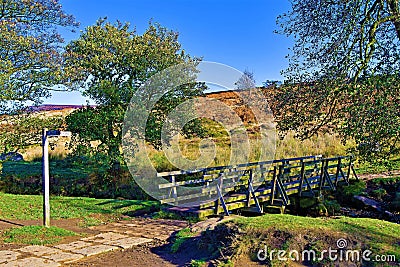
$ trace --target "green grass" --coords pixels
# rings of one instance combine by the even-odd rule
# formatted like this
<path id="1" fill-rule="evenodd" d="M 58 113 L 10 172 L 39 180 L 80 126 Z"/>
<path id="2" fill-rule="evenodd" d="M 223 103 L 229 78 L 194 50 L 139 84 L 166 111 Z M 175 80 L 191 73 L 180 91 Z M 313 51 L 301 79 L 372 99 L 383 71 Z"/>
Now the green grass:
<path id="1" fill-rule="evenodd" d="M 159 203 L 155 201 L 127 200 L 98 199 L 83 197 L 61 197 L 55 196 L 50 198 L 51 214 L 51 219 L 84 218 L 94 214 L 115 215 L 132 215 L 139 211 L 158 209 Z M 28 220 L 34 220 L 42 218 L 42 214 L 43 210 L 42 205 L 42 196 L 36 195 L 16 195 L 0 193 L 0 218 L 5 219 Z"/>
<path id="2" fill-rule="evenodd" d="M 380 164 L 374 164 L 366 162 L 358 163 L 355 164 L 355 166 L 357 174 L 361 174 L 380 173 L 388 171 L 399 170 L 400 170 L 400 156 L 399 158 L 398 156 L 391 159 L 384 163 Z"/>
<path id="3" fill-rule="evenodd" d="M 346 238 L 350 240 L 355 240 L 362 243 L 374 253 L 395 255 L 396 259 L 400 259 L 400 245 L 399 241 L 400 231 L 400 225 L 390 222 L 366 218 L 350 218 L 346 217 L 332 218 L 316 218 L 287 215 L 273 214 L 250 218 L 238 218 L 233 221 L 248 233 L 250 238 L 255 238 L 272 229 L 290 233 L 293 237 L 292 243 L 300 242 L 295 238 L 302 235 L 316 234 L 316 238 L 327 236 Z"/>
<path id="4" fill-rule="evenodd" d="M 53 244 L 61 241 L 63 237 L 71 236 L 75 236 L 76 233 L 61 228 L 55 227 L 51 227 L 47 228 L 43 226 L 26 226 L 20 227 L 13 228 L 3 231 L 0 235 L 3 242 L 8 243 L 21 244 L 38 245 Z"/>
<path id="5" fill-rule="evenodd" d="M 62 160 L 53 160 L 48 164 L 50 164 L 49 169 L 50 168 L 52 176 L 61 177 L 73 177 L 76 179 L 84 178 L 93 171 L 93 167 L 87 165 L 83 165 L 75 164 L 71 165 L 68 161 Z M 16 177 L 42 176 L 42 163 L 33 161 L 34 162 L 25 161 L 15 162 L 9 161 L 3 163 L 3 172 L 8 175 L 12 175 Z"/>
<path id="6" fill-rule="evenodd" d="M 169 212 L 164 210 L 161 210 L 157 212 L 151 217 L 154 219 L 165 219 L 180 220 L 184 220 L 189 222 L 190 223 L 195 223 L 201 221 L 201 219 L 194 215 L 188 215 L 184 216 L 173 212 Z"/>
<path id="7" fill-rule="evenodd" d="M 194 235 L 191 231 L 190 228 L 185 228 L 181 230 L 176 234 L 176 238 L 174 242 L 171 247 L 171 251 L 172 253 L 176 253 L 184 242 L 188 239 Z"/>
<path id="8" fill-rule="evenodd" d="M 199 259 L 201 260 L 193 260 L 190 262 L 190 266 L 193 267 L 203 267 L 208 266 L 205 264 L 207 264 L 205 260 Z"/>
<path id="9" fill-rule="evenodd" d="M 371 180 L 374 184 L 378 185 L 380 184 L 389 185 L 393 185 L 400 182 L 400 176 L 394 176 L 396 177 L 384 178 L 376 178 Z"/>

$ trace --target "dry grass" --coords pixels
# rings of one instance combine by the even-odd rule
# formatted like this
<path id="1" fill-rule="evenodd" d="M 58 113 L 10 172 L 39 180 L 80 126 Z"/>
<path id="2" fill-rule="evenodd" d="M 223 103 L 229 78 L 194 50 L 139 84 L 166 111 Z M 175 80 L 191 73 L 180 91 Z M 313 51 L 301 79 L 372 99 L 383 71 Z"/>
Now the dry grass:
<path id="1" fill-rule="evenodd" d="M 325 157 L 329 157 L 341 155 L 345 155 L 347 149 L 356 146 L 353 140 L 347 141 L 346 145 L 342 143 L 341 139 L 337 135 L 327 134 L 320 134 L 319 136 L 315 136 L 309 139 L 302 141 L 294 137 L 294 132 L 289 132 L 283 140 L 277 140 L 276 158 L 286 158 L 302 156 L 311 155 L 316 155 L 320 154 Z"/>
<path id="2" fill-rule="evenodd" d="M 346 155 L 346 150 L 352 146 L 354 146 L 354 142 L 350 141 L 345 145 L 343 144 L 338 136 L 329 134 L 324 134 L 302 141 L 294 137 L 294 133 L 290 132 L 284 139 L 276 141 L 276 149 L 274 154 L 272 145 L 271 151 L 264 154 L 264 158 L 260 158 L 260 142 L 253 136 L 249 139 L 250 151 L 248 158 L 245 162 L 250 161 L 250 162 L 266 160 L 275 158 L 276 159 L 313 155 L 317 155 L 321 154 L 325 157 L 331 157 L 341 155 Z M 213 151 L 214 145 L 203 141 L 199 138 L 187 139 L 183 138 L 179 140 L 179 149 L 172 156 L 178 161 L 189 160 L 193 161 L 198 160 L 201 155 L 200 147 L 205 150 Z M 210 139 L 215 145 L 215 154 L 211 153 L 214 158 L 208 166 L 214 166 L 229 165 L 231 158 L 231 143 L 229 137 L 224 136 Z M 160 171 L 169 171 L 174 169 L 174 167 L 167 158 L 164 152 L 149 148 L 149 156 L 155 168 Z M 243 150 L 243 155 L 245 150 Z"/>
<path id="3" fill-rule="evenodd" d="M 346 150 L 350 147 L 354 146 L 354 142 L 350 141 L 345 146 L 337 135 L 324 134 L 302 141 L 295 138 L 293 132 L 288 133 L 281 141 L 278 137 L 276 143 L 276 151 L 273 145 L 268 146 L 272 151 L 263 152 L 264 157 L 260 159 L 261 151 L 261 145 L 257 137 L 257 133 L 251 132 L 249 142 L 250 152 L 246 153 L 246 148 L 234 153 L 242 156 L 243 161 L 253 161 L 268 160 L 274 158 L 286 158 L 321 154 L 326 157 L 328 157 L 346 154 Z M 206 163 L 210 166 L 228 165 L 231 160 L 231 149 L 233 145 L 228 134 L 222 125 L 211 120 L 203 119 L 203 126 L 206 131 L 207 135 L 211 137 L 206 141 L 199 138 L 186 139 L 181 137 L 179 140 L 179 148 L 173 153 L 172 157 L 177 158 L 181 161 L 187 160 L 192 161 L 198 160 L 201 156 L 201 150 L 208 152 L 211 159 Z M 165 171 L 174 169 L 174 167 L 167 158 L 164 152 L 149 148 L 148 154 L 156 169 Z M 64 144 L 70 140 L 61 139 L 55 142 L 56 146 L 49 150 L 50 157 L 56 159 L 64 159 L 71 151 Z M 22 151 L 25 160 L 29 161 L 40 160 L 42 156 L 42 149 L 40 145 L 36 145 Z M 38 116 L 64 116 L 70 113 L 72 110 L 57 111 L 38 113 Z M 245 140 L 237 140 L 234 142 L 246 144 Z M 94 142 L 91 146 L 96 147 Z M 252 128 L 248 125 L 248 130 Z"/>
<path id="4" fill-rule="evenodd" d="M 56 142 L 52 143 L 49 147 L 49 155 L 50 159 L 64 159 L 72 151 L 67 147 L 67 142 L 69 142 L 69 140 L 59 140 Z M 23 156 L 24 160 L 29 161 L 40 161 L 42 157 L 42 147 L 40 144 L 32 146 L 21 151 L 20 151 Z"/>

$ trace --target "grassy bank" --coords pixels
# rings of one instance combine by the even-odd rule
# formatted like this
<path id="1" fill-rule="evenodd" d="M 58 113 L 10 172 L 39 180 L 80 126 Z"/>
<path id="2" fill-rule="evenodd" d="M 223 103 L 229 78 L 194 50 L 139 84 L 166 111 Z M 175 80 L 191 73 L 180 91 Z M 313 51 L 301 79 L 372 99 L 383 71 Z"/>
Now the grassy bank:
<path id="1" fill-rule="evenodd" d="M 84 228 L 118 220 L 126 216 L 131 216 L 144 214 L 159 210 L 160 206 L 159 202 L 153 201 L 125 200 L 99 199 L 84 197 L 60 197 L 54 196 L 50 198 L 51 216 L 51 220 L 66 219 L 78 219 L 78 226 Z M 11 228 L 0 231 L 0 242 L 18 244 L 30 244 L 35 245 L 52 244 L 57 243 L 66 237 L 76 235 L 75 233 L 62 228 L 54 227 L 46 228 L 42 226 L 32 225 Z M 40 221 L 43 217 L 43 198 L 39 195 L 17 195 L 0 193 L 0 221 L 19 220 L 27 220 Z"/>
<path id="2" fill-rule="evenodd" d="M 220 247 L 225 254 L 230 254 L 230 260 L 243 263 L 260 261 L 257 257 L 258 250 L 267 248 L 268 255 L 273 250 L 284 250 L 287 256 L 290 251 L 314 250 L 318 259 L 301 261 L 300 263 L 310 266 L 397 266 L 400 262 L 400 225 L 375 219 L 339 217 L 333 218 L 316 218 L 287 215 L 268 214 L 263 216 L 251 218 L 239 218 L 229 222 L 225 225 L 218 226 L 215 230 L 205 234 L 202 241 L 208 243 L 216 236 L 223 232 L 227 236 L 235 234 L 235 238 L 230 238 L 231 242 L 228 247 Z M 327 257 L 320 259 L 322 251 L 330 248 L 340 250 L 337 243 L 340 238 L 345 244 L 344 250 L 373 251 L 369 258 L 374 259 L 375 255 L 392 255 L 396 258 L 396 262 L 387 262 L 383 263 L 363 261 L 358 262 L 344 261 L 339 263 L 332 261 Z M 272 259 L 267 258 L 263 263 L 272 266 L 292 266 L 291 261 L 279 261 L 276 254 Z M 222 239 L 229 240 L 224 236 Z"/>
<path id="3" fill-rule="evenodd" d="M 105 215 L 121 216 L 122 215 L 135 215 L 133 214 L 159 209 L 159 203 L 155 201 L 123 200 L 101 199 L 82 197 L 59 197 L 55 196 L 50 198 L 51 214 L 52 219 L 88 218 L 96 214 Z M 36 220 L 42 218 L 43 207 L 42 206 L 42 196 L 36 195 L 16 195 L 0 193 L 0 218 L 3 219 L 28 220 Z"/>

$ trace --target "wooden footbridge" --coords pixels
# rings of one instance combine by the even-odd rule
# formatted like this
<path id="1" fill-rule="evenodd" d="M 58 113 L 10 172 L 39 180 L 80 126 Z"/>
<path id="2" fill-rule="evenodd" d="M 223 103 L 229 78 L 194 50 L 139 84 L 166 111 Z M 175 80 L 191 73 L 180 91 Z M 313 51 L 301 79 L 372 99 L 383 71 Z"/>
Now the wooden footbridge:
<path id="1" fill-rule="evenodd" d="M 282 210 L 291 203 L 289 197 L 321 197 L 324 190 L 336 190 L 339 183 L 348 183 L 351 175 L 358 179 L 353 166 L 353 160 L 351 156 L 344 156 L 329 158 L 319 156 L 311 156 L 250 163 L 233 166 L 225 166 L 213 167 L 200 170 L 188 171 L 162 172 L 157 174 L 170 182 L 159 185 L 159 188 L 168 192 L 160 202 L 175 205 L 168 210 L 180 213 L 190 213 L 200 217 L 222 214 L 229 215 L 232 211 L 251 210 L 256 212 L 263 213 L 265 207 L 278 207 Z M 190 192 L 191 188 L 196 190 Z"/>

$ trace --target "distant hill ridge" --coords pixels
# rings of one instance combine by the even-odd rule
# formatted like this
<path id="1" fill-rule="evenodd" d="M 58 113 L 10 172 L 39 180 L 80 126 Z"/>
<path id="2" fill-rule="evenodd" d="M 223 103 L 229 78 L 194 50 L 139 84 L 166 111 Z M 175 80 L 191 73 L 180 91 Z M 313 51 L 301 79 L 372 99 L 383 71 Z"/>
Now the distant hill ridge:
<path id="1" fill-rule="evenodd" d="M 254 116 L 252 113 L 244 104 L 237 93 L 240 90 L 225 90 L 221 91 L 216 91 L 203 93 L 207 98 L 211 98 L 216 99 L 223 102 L 234 109 L 237 114 L 245 121 L 249 122 L 254 120 Z M 85 104 L 79 105 L 68 105 L 44 104 L 42 105 L 34 106 L 30 106 L 26 109 L 31 112 L 61 111 L 65 109 L 72 110 L 78 109 L 86 106 Z M 96 107 L 96 105 L 90 105 L 90 107 Z M 214 112 L 211 109 L 210 112 Z"/>
<path id="2" fill-rule="evenodd" d="M 83 107 L 87 105 L 62 105 L 46 104 L 42 104 L 44 105 L 34 106 L 29 106 L 27 109 L 32 112 L 37 112 L 52 111 L 68 109 L 78 109 Z"/>

